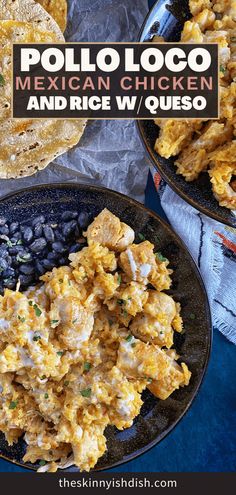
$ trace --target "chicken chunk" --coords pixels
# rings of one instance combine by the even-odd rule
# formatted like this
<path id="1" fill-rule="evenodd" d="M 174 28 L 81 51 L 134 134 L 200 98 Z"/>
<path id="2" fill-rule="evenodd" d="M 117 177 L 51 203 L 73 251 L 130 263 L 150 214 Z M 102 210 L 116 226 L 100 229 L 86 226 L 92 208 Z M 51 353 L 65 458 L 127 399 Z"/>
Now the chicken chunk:
<path id="1" fill-rule="evenodd" d="M 70 255 L 69 258 L 71 262 L 71 267 L 73 267 L 73 276 L 77 283 L 83 283 L 87 280 L 93 279 L 95 274 L 98 273 L 110 272 L 115 271 L 117 267 L 117 263 L 115 253 L 111 251 L 107 248 L 95 241 L 91 241 L 90 245 L 82 249 L 82 251 L 77 252 Z"/>
<path id="2" fill-rule="evenodd" d="M 92 424 L 84 430 L 82 432 L 81 440 L 77 443 L 72 444 L 72 448 L 74 456 L 74 460 L 75 464 L 79 466 L 82 471 L 90 471 L 90 469 L 94 467 L 98 460 L 104 453 L 106 449 L 106 438 L 103 433 L 105 428 L 104 425 L 100 425 Z"/>
<path id="3" fill-rule="evenodd" d="M 147 303 L 144 306 L 142 315 L 137 315 L 132 322 L 130 326 L 130 329 L 133 335 L 143 341 L 152 343 L 169 348 L 173 345 L 173 329 L 172 325 L 175 324 L 175 320 L 178 316 L 181 322 L 181 317 L 178 314 L 178 307 L 172 298 L 168 295 L 162 292 L 150 291 Z M 180 324 L 180 330 L 181 328 L 181 323 Z"/>
<path id="4" fill-rule="evenodd" d="M 177 173 L 183 175 L 187 181 L 195 180 L 201 172 L 207 169 L 209 162 L 209 153 L 213 151 L 216 148 L 232 138 L 233 130 L 231 125 L 221 123 L 212 121 L 208 124 L 201 135 L 197 139 L 193 140 L 189 146 L 182 152 L 175 163 L 177 167 Z"/>
<path id="5" fill-rule="evenodd" d="M 199 26 L 202 32 L 203 32 L 207 29 L 211 28 L 214 22 L 216 17 L 215 14 L 211 9 L 205 8 L 194 16 L 193 21 L 197 23 Z"/>
<path id="6" fill-rule="evenodd" d="M 194 132 L 200 129 L 202 124 L 200 121 L 178 121 L 169 119 L 164 121 L 155 120 L 155 124 L 160 125 L 160 133 L 155 143 L 155 150 L 163 157 L 168 158 L 171 156 L 175 156 L 179 154 L 181 150 L 185 148 L 191 141 Z"/>
<path id="7" fill-rule="evenodd" d="M 137 379 L 148 379 L 159 380 L 165 377 L 169 370 L 170 364 L 170 359 L 168 355 L 158 347 L 151 344 L 145 343 L 137 339 L 130 335 L 126 339 L 121 341 L 118 352 L 117 366 L 127 377 Z"/>
<path id="8" fill-rule="evenodd" d="M 133 244 L 125 251 L 120 256 L 119 263 L 121 267 L 130 279 L 145 284 L 151 283 L 158 290 L 168 289 L 171 283 L 169 275 L 173 272 L 167 268 L 168 260 L 160 260 L 153 251 L 154 247 L 149 241 L 145 241 L 139 244 Z"/>
<path id="9" fill-rule="evenodd" d="M 146 286 L 140 283 L 132 281 L 126 287 L 122 287 L 116 292 L 115 297 L 107 301 L 106 301 L 109 311 L 114 312 L 118 319 L 125 314 L 133 316 L 142 311 L 145 303 L 147 302 L 148 294 L 146 290 Z M 120 319 L 123 321 L 123 318 Z"/>
<path id="10" fill-rule="evenodd" d="M 124 223 L 119 220 L 119 218 L 114 215 L 108 210 L 104 209 L 94 220 L 88 228 L 84 236 L 87 236 L 88 244 L 89 244 L 93 241 L 100 243 L 103 246 L 105 246 L 112 250 L 118 251 L 122 251 L 126 249 L 129 245 L 133 243 L 135 235 L 133 229 Z"/>
<path id="11" fill-rule="evenodd" d="M 185 363 L 181 363 L 181 366 L 177 363 L 174 360 L 169 370 L 168 375 L 161 379 L 157 381 L 155 380 L 150 384 L 148 386 L 149 389 L 154 395 L 162 400 L 166 400 L 174 391 L 180 387 L 187 386 L 189 383 L 191 377 L 191 373 L 188 369 L 187 365 Z"/>
<path id="12" fill-rule="evenodd" d="M 196 15 L 204 9 L 207 8 L 207 9 L 211 9 L 212 7 L 212 1 L 210 0 L 197 0 L 199 1 L 193 0 L 189 0 L 189 7 L 192 14 L 194 16 Z"/>
<path id="13" fill-rule="evenodd" d="M 208 173 L 210 174 L 213 192 L 215 196 L 221 205 L 230 209 L 236 209 L 236 198 L 235 183 L 234 179 L 236 174 L 236 140 L 234 140 L 217 149 L 210 154 L 211 168 Z"/>
<path id="14" fill-rule="evenodd" d="M 130 427 L 132 424 L 134 419 L 137 415 L 143 402 L 140 394 L 146 387 L 146 380 L 140 381 L 129 381 L 124 375 L 121 370 L 114 366 L 108 374 L 107 373 L 106 381 L 108 381 L 111 388 L 117 390 L 117 393 L 114 397 L 111 403 L 109 412 L 108 413 L 111 424 L 115 425 L 120 430 Z"/>
<path id="15" fill-rule="evenodd" d="M 55 322 L 54 325 L 59 331 L 59 340 L 69 349 L 79 349 L 82 343 L 88 340 L 92 332 L 94 321 L 94 315 L 87 309 L 85 309 L 77 298 L 69 297 L 67 298 L 57 298 L 54 302 L 50 314 L 52 322 Z"/>

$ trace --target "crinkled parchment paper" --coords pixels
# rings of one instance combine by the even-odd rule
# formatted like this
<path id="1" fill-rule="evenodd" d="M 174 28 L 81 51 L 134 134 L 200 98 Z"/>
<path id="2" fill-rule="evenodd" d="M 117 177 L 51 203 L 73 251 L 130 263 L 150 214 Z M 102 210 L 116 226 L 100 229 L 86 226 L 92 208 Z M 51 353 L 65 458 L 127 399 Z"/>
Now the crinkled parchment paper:
<path id="1" fill-rule="evenodd" d="M 99 121 L 89 121 L 79 144 L 73 149 L 59 157 L 44 170 L 30 177 L 14 180 L 0 180 L 0 196 L 4 195 L 11 191 L 37 184 L 57 182 L 67 182 L 90 183 L 104 186 L 122 192 L 143 202 L 148 170 L 148 161 L 139 138 L 134 121 L 128 120 L 103 120 Z M 75 42 L 84 41 L 136 41 L 141 26 L 148 9 L 147 0 L 68 0 L 68 23 L 65 35 L 67 41 Z"/>

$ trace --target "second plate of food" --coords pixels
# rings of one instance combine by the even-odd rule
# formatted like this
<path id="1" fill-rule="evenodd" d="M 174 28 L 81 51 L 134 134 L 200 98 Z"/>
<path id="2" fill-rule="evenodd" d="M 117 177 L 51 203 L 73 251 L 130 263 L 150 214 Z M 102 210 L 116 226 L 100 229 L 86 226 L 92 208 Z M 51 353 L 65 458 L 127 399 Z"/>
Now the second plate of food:
<path id="1" fill-rule="evenodd" d="M 195 121 L 163 121 L 157 125 L 151 120 L 138 121 L 139 133 L 153 163 L 163 178 L 175 192 L 196 209 L 208 216 L 218 221 L 233 227 L 236 227 L 236 193 L 235 176 L 236 172 L 235 157 L 236 142 L 233 138 L 234 125 L 233 120 L 234 99 L 231 98 L 235 91 L 235 81 L 226 66 L 230 60 L 229 33 L 224 30 L 224 48 L 219 51 L 221 71 L 220 75 L 222 86 L 221 95 L 221 122 L 211 121 L 203 124 Z M 153 40 L 155 36 L 160 36 L 167 41 L 179 41 L 182 33 L 182 41 L 189 42 L 217 42 L 217 29 L 222 29 L 224 12 L 204 11 L 208 19 L 207 28 L 202 27 L 201 20 L 202 15 L 195 1 L 191 3 L 192 14 L 190 10 L 188 0 L 159 0 L 150 11 L 142 27 L 139 40 L 143 42 Z M 191 31 L 193 13 L 196 29 Z M 232 38 L 231 44 L 236 41 Z M 189 18 L 190 22 L 186 23 Z"/>
<path id="2" fill-rule="evenodd" d="M 211 342 L 211 320 L 207 296 L 197 268 L 185 246 L 171 228 L 155 214 L 137 202 L 111 190 L 90 186 L 66 184 L 35 187 L 11 194 L 0 201 L 0 239 L 1 291 L 3 295 L 0 300 L 0 386 L 1 390 L 0 439 L 0 456 L 28 468 L 53 471 L 62 468 L 73 470 L 106 469 L 134 458 L 156 444 L 172 430 L 190 406 L 197 393 L 205 372 L 209 357 Z"/>

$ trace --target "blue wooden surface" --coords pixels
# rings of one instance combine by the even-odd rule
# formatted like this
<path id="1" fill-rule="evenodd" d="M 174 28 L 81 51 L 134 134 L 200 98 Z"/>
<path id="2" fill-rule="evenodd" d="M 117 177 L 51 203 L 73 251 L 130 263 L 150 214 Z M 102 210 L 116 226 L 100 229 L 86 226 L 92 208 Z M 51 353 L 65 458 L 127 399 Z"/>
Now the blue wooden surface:
<path id="1" fill-rule="evenodd" d="M 189 411 L 171 434 L 149 452 L 134 460 L 111 471 L 116 472 L 193 472 L 224 472 L 235 471 L 236 463 L 236 346 L 227 341 L 216 328 L 214 331 L 213 348 L 209 366 L 205 379 L 198 395 Z M 146 205 L 164 217 L 159 201 L 150 176 L 149 177 L 146 198 Z M 0 472 L 12 471 L 27 471 L 8 462 L 0 460 Z"/>

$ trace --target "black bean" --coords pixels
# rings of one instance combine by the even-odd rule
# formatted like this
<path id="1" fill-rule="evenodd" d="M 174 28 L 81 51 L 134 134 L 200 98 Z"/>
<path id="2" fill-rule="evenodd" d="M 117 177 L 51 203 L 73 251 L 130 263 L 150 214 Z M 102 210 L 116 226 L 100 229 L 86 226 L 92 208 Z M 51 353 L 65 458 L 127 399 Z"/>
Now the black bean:
<path id="1" fill-rule="evenodd" d="M 15 273 L 15 270 L 12 268 L 8 267 L 7 269 L 3 271 L 2 276 L 5 279 L 14 277 Z"/>
<path id="2" fill-rule="evenodd" d="M 79 224 L 82 229 L 86 229 L 88 226 L 91 220 L 91 219 L 90 215 L 86 212 L 81 212 L 78 217 L 78 222 Z"/>
<path id="3" fill-rule="evenodd" d="M 26 227 L 23 233 L 23 237 L 24 241 L 28 244 L 32 241 L 33 237 L 33 232 L 31 228 L 30 227 Z"/>
<path id="4" fill-rule="evenodd" d="M 79 243 L 75 243 L 77 244 L 74 244 L 70 247 L 69 252 L 70 253 L 74 253 L 80 250 L 81 249 L 81 245 Z"/>
<path id="5" fill-rule="evenodd" d="M 11 246 L 13 247 L 9 247 L 8 250 L 9 253 L 14 255 L 17 254 L 17 250 L 14 248 L 17 246 Z"/>
<path id="6" fill-rule="evenodd" d="M 67 237 L 71 235 L 75 230 L 77 226 L 77 222 L 74 220 L 71 221 L 63 224 L 65 225 L 62 226 L 62 232 L 65 237 Z"/>
<path id="7" fill-rule="evenodd" d="M 55 253 L 54 251 L 50 252 L 49 251 L 47 258 L 49 261 L 56 262 L 58 259 L 60 255 L 59 253 Z"/>
<path id="8" fill-rule="evenodd" d="M 4 226 L 0 226 L 0 234 L 3 235 L 8 235 L 9 233 L 9 229 L 7 225 L 2 225 Z"/>
<path id="9" fill-rule="evenodd" d="M 81 229 L 77 224 L 75 231 L 75 238 L 80 238 L 82 235 L 82 233 Z"/>
<path id="10" fill-rule="evenodd" d="M 72 211 L 67 210 L 63 212 L 61 216 L 61 220 L 64 222 L 65 221 L 67 221 L 77 218 L 78 214 L 77 212 L 73 211 Z"/>
<path id="11" fill-rule="evenodd" d="M 53 230 L 50 225 L 45 225 L 43 229 L 44 235 L 45 237 L 48 242 L 53 243 L 55 239 L 55 236 Z"/>
<path id="12" fill-rule="evenodd" d="M 61 232 L 57 229 L 55 231 L 55 238 L 58 242 L 59 241 L 65 242 L 65 238 Z"/>
<path id="13" fill-rule="evenodd" d="M 37 259 L 35 263 L 35 264 L 37 272 L 40 274 L 38 275 L 43 275 L 45 272 L 45 270 L 41 263 L 41 261 L 40 263 Z"/>
<path id="14" fill-rule="evenodd" d="M 17 250 L 14 248 L 17 246 L 13 246 L 8 248 L 10 249 L 8 250 L 11 255 L 16 255 L 17 254 Z"/>
<path id="15" fill-rule="evenodd" d="M 34 233 L 35 237 L 39 238 L 40 237 L 42 236 L 43 232 L 43 228 L 42 224 L 38 224 L 36 225 L 35 225 L 34 229 Z"/>
<path id="16" fill-rule="evenodd" d="M 11 224 L 10 222 L 9 230 L 10 234 L 13 234 L 18 230 L 19 226 L 19 222 L 12 222 Z"/>
<path id="17" fill-rule="evenodd" d="M 34 273 L 34 266 L 32 264 L 28 264 L 29 263 L 25 264 L 22 264 L 19 269 L 19 271 L 25 275 L 30 275 Z"/>
<path id="18" fill-rule="evenodd" d="M 18 267 L 20 263 L 16 256 L 13 256 L 12 259 L 12 265 L 15 269 L 16 268 Z"/>
<path id="19" fill-rule="evenodd" d="M 44 224 L 45 222 L 45 217 L 42 215 L 38 215 L 40 216 L 35 217 L 32 221 L 31 223 L 34 228 L 37 224 Z"/>
<path id="20" fill-rule="evenodd" d="M 5 259 L 9 266 L 12 264 L 12 257 L 8 255 L 8 256 L 5 257 Z"/>
<path id="21" fill-rule="evenodd" d="M 43 215 L 38 215 L 31 223 L 21 224 L 17 221 L 6 224 L 6 218 L 2 224 L 0 219 L 0 234 L 7 236 L 5 240 L 0 241 L 0 293 L 3 293 L 3 286 L 14 289 L 19 278 L 21 282 L 22 290 L 38 280 L 41 275 L 48 271 L 52 270 L 54 266 L 68 265 L 68 254 L 79 251 L 86 243 L 81 243 L 82 229 L 85 230 L 90 222 L 90 215 L 85 212 L 81 212 L 78 219 L 78 212 L 66 210 L 62 214 L 59 222 L 53 219 L 49 222 Z M 1 269 L 1 263 L 3 263 L 3 267 Z M 9 237 L 10 241 L 6 242 Z"/>
<path id="22" fill-rule="evenodd" d="M 7 263 L 6 259 L 2 258 L 0 258 L 0 272 L 1 272 L 5 271 L 8 267 L 8 263 Z"/>
<path id="23" fill-rule="evenodd" d="M 66 251 L 66 249 L 64 245 L 59 241 L 58 242 L 54 242 L 52 245 L 53 250 L 59 253 L 62 253 Z"/>
<path id="24" fill-rule="evenodd" d="M 16 285 L 16 279 L 14 278 L 6 278 L 8 279 L 4 279 L 3 282 L 4 286 L 10 289 L 14 289 Z"/>
<path id="25" fill-rule="evenodd" d="M 48 248 L 47 246 L 39 253 L 38 254 L 38 259 L 41 260 L 47 258 L 48 254 Z"/>
<path id="26" fill-rule="evenodd" d="M 64 257 L 62 257 L 58 260 L 60 261 L 58 262 L 60 266 L 62 266 L 66 265 L 68 260 Z"/>
<path id="27" fill-rule="evenodd" d="M 19 277 L 19 279 L 21 283 L 22 286 L 27 286 L 33 282 L 34 278 L 32 275 L 25 275 L 21 274 Z"/>
<path id="28" fill-rule="evenodd" d="M 4 244 L 2 245 L 0 245 L 0 256 L 1 258 L 5 258 L 8 254 L 8 250 L 6 245 Z"/>
<path id="29" fill-rule="evenodd" d="M 11 240 L 12 244 L 14 242 L 16 242 L 22 239 L 22 236 L 20 231 L 16 231 L 18 232 L 15 232 L 13 236 L 12 235 Z"/>
<path id="30" fill-rule="evenodd" d="M 53 263 L 49 260 L 47 259 L 43 259 L 41 263 L 43 267 L 47 270 L 52 270 L 53 266 L 54 268 L 54 263 Z"/>
<path id="31" fill-rule="evenodd" d="M 28 247 L 27 245 L 27 247 L 21 246 L 22 249 L 20 250 L 18 249 L 18 257 L 27 259 L 30 256 L 28 255 L 32 256 L 30 252 L 29 254 Z M 19 248 L 20 246 L 17 247 Z"/>
<path id="32" fill-rule="evenodd" d="M 0 226 L 2 226 L 6 224 L 7 220 L 5 217 L 0 217 Z"/>
<path id="33" fill-rule="evenodd" d="M 30 246 L 31 251 L 35 253 L 38 253 L 44 249 L 47 243 L 45 239 L 43 238 L 39 238 L 35 240 Z"/>
<path id="34" fill-rule="evenodd" d="M 8 250 L 11 255 L 16 255 L 20 253 L 24 252 L 24 246 L 22 245 L 16 245 L 8 248 L 10 249 Z"/>

